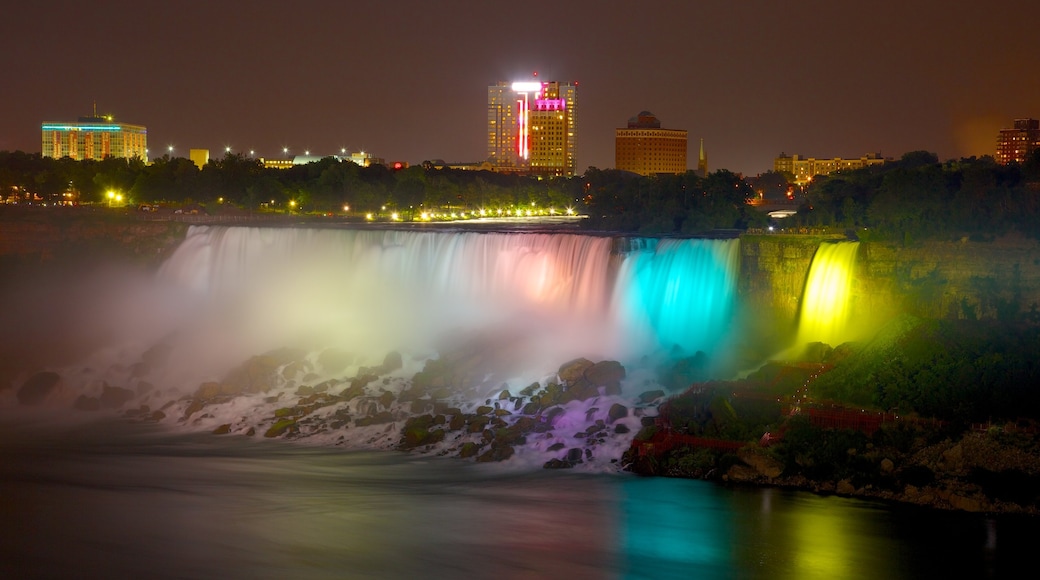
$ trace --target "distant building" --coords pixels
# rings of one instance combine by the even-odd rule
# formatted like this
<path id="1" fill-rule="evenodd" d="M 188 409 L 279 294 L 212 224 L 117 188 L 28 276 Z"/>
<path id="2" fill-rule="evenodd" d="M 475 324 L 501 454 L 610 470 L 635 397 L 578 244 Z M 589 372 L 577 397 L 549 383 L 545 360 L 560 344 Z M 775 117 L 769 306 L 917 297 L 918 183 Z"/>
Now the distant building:
<path id="1" fill-rule="evenodd" d="M 113 122 L 112 116 L 98 116 L 95 109 L 93 116 L 79 117 L 78 122 L 45 122 L 41 124 L 42 136 L 42 156 L 56 158 L 68 157 L 79 160 L 111 157 L 131 159 L 135 157 L 147 162 L 147 132 L 144 126 Z"/>
<path id="2" fill-rule="evenodd" d="M 487 135 L 488 161 L 496 171 L 529 173 L 538 175 L 565 176 L 574 175 L 577 134 L 577 83 L 544 82 L 536 81 L 501 82 L 488 86 Z"/>
<path id="3" fill-rule="evenodd" d="M 700 140 L 700 147 L 698 161 L 697 174 L 701 177 L 706 177 L 708 172 L 708 157 L 705 151 L 703 137 Z"/>
<path id="4" fill-rule="evenodd" d="M 892 159 L 882 158 L 880 154 L 869 154 L 857 159 L 832 158 L 828 159 L 804 158 L 798 155 L 789 156 L 782 152 L 779 157 L 774 159 L 774 170 L 778 172 L 784 172 L 792 174 L 797 185 L 804 185 L 810 182 L 815 175 L 827 175 L 839 171 L 854 170 L 869 166 L 882 164 Z"/>
<path id="5" fill-rule="evenodd" d="M 996 153 L 996 159 L 1000 164 L 1017 163 L 1023 163 L 1033 151 L 1040 148 L 1040 120 L 1029 118 L 1024 119 L 1015 119 L 1013 128 L 1001 130 L 998 135 Z"/>
<path id="6" fill-rule="evenodd" d="M 209 161 L 209 149 L 189 149 L 189 159 L 201 170 Z"/>
<path id="7" fill-rule="evenodd" d="M 615 168 L 646 176 L 658 174 L 679 174 L 687 172 L 687 131 L 678 129 L 662 129 L 660 121 L 650 111 L 642 111 L 636 116 L 629 119 L 626 128 L 616 128 L 615 133 Z"/>
<path id="8" fill-rule="evenodd" d="M 386 165 L 385 159 L 374 157 L 369 153 L 361 151 L 348 154 L 340 155 L 329 155 L 325 156 L 305 154 L 281 159 L 270 159 L 262 157 L 258 159 L 265 168 L 287 169 L 297 165 L 305 165 L 309 163 L 317 162 L 330 157 L 340 161 L 349 161 L 363 167 L 367 167 L 371 165 Z"/>

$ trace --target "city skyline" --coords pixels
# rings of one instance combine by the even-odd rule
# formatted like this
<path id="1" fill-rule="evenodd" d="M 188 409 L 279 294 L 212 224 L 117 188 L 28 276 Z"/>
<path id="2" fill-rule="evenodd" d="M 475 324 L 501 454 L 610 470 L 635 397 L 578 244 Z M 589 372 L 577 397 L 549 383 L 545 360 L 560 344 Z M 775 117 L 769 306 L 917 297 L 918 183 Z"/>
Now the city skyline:
<path id="1" fill-rule="evenodd" d="M 614 165 L 614 130 L 635 111 L 650 110 L 704 144 L 715 168 L 752 175 L 769 170 L 782 150 L 807 156 L 856 158 L 871 152 L 893 157 L 922 148 L 945 158 L 995 154 L 997 133 L 1018 118 L 1040 117 L 1040 79 L 1023 71 L 1040 69 L 1040 56 L 1027 35 L 1015 34 L 1015 24 L 1035 21 L 1040 9 L 1033 1 L 1019 0 L 984 6 L 966 2 L 878 2 L 865 7 L 806 2 L 793 7 L 761 2 L 691 4 L 651 0 L 634 12 L 631 3 L 576 1 L 559 4 L 535 26 L 500 24 L 517 17 L 515 9 L 466 0 L 448 2 L 432 10 L 423 2 L 405 1 L 363 11 L 345 3 L 313 0 L 286 12 L 281 2 L 260 2 L 184 3 L 176 8 L 127 2 L 20 4 L 7 8 L 0 29 L 0 49 L 10 56 L 0 68 L 8 90 L 0 120 L 0 150 L 40 151 L 40 122 L 84 116 L 96 100 L 99 113 L 148 128 L 150 157 L 161 156 L 171 145 L 180 157 L 194 147 L 280 157 L 286 147 L 293 153 L 335 154 L 343 148 L 416 163 L 429 159 L 464 162 L 482 161 L 486 153 L 485 86 L 502 79 L 546 78 L 582 84 L 582 116 L 575 171 Z"/>

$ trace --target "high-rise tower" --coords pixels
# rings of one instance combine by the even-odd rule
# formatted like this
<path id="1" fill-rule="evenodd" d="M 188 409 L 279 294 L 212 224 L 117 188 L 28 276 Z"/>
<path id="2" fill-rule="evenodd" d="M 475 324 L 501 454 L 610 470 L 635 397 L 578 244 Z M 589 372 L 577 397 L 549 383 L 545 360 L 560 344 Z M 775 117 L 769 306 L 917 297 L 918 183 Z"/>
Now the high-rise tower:
<path id="1" fill-rule="evenodd" d="M 570 176 L 574 174 L 577 130 L 577 83 L 530 81 L 501 82 L 488 86 L 488 160 L 496 170 L 559 176 Z"/>
<path id="2" fill-rule="evenodd" d="M 999 163 L 1006 164 L 1014 162 L 1023 163 L 1033 151 L 1040 148 L 1040 120 L 1029 118 L 1015 119 L 1013 128 L 1007 129 L 1002 129 L 999 133 L 997 141 L 996 159 Z"/>

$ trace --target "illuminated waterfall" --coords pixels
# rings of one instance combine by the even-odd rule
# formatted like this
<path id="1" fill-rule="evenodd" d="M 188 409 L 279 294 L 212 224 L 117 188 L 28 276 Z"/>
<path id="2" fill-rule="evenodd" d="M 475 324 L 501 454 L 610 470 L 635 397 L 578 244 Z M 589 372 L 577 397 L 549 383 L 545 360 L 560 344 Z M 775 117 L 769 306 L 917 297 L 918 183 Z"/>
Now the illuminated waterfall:
<path id="1" fill-rule="evenodd" d="M 813 258 L 803 293 L 796 345 L 814 342 L 821 342 L 834 346 L 855 338 L 850 324 L 853 275 L 859 242 L 821 243 Z"/>
<path id="2" fill-rule="evenodd" d="M 519 337 L 539 354 L 526 363 L 552 368 L 576 356 L 624 359 L 677 345 L 691 353 L 700 350 L 710 354 L 726 331 L 733 311 L 739 259 L 739 240 L 632 240 L 633 250 L 616 254 L 614 238 L 566 234 L 447 232 L 329 229 L 193 227 L 177 252 L 162 267 L 160 279 L 193 295 L 199 349 L 193 361 L 217 348 L 239 358 L 296 343 L 334 346 L 378 356 L 394 348 L 433 356 L 442 338 L 472 332 Z"/>
<path id="3" fill-rule="evenodd" d="M 661 347 L 681 346 L 689 354 L 699 351 L 711 352 L 726 334 L 733 314 L 737 273 L 739 269 L 739 240 L 646 240 L 646 249 L 629 252 L 618 275 L 615 304 L 627 331 L 644 342 L 654 341 Z"/>

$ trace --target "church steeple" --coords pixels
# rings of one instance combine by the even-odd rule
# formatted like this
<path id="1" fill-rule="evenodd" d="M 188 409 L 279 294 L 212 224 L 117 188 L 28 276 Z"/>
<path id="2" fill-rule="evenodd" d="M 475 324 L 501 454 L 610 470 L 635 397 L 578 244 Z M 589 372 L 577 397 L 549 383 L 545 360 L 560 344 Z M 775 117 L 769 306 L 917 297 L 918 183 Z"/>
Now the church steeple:
<path id="1" fill-rule="evenodd" d="M 704 140 L 702 137 L 700 140 L 700 146 L 697 169 L 697 173 L 702 177 L 706 177 L 708 170 L 708 160 L 707 155 L 704 148 Z"/>

